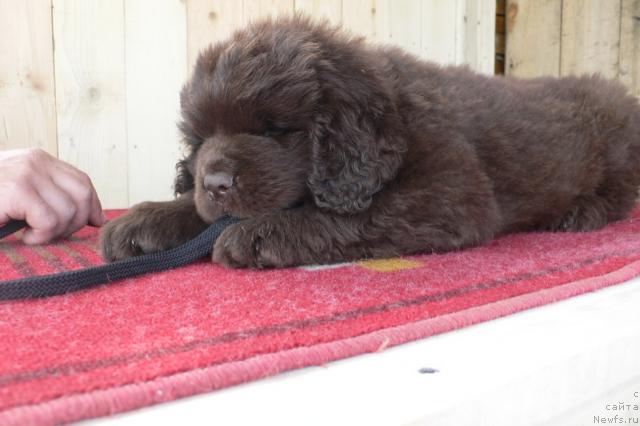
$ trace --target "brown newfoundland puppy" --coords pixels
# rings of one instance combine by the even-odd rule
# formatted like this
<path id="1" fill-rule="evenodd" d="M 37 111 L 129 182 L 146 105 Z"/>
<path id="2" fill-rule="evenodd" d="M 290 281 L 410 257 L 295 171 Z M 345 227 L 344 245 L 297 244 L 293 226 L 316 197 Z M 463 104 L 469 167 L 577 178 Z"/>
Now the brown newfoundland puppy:
<path id="1" fill-rule="evenodd" d="M 541 78 L 529 80 L 483 76 L 463 67 L 443 67 L 420 60 L 396 48 L 371 46 L 334 28 L 299 18 L 260 22 L 201 52 L 192 77 L 181 92 L 182 131 L 190 153 L 178 165 L 175 201 L 141 204 L 104 227 L 102 246 L 105 259 L 114 260 L 173 247 L 193 237 L 224 213 L 246 219 L 226 229 L 213 247 L 213 260 L 232 267 L 276 267 L 456 250 L 484 243 L 500 234 L 527 230 L 590 231 L 627 216 L 633 207 L 640 182 L 640 105 L 619 84 L 596 77 Z"/>

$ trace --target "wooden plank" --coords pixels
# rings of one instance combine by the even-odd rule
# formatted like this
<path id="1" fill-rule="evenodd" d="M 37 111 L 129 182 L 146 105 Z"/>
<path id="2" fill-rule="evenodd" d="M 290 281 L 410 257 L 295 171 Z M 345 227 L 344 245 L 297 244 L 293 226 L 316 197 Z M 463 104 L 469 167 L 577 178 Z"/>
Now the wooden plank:
<path id="1" fill-rule="evenodd" d="M 198 55 L 201 50 L 208 45 L 225 39 L 229 37 L 233 31 L 243 26 L 244 22 L 243 12 L 244 6 L 242 1 L 236 0 L 185 0 L 187 5 L 187 21 L 188 35 L 187 39 L 188 61 L 189 70 L 193 66 Z"/>
<path id="2" fill-rule="evenodd" d="M 372 38 L 376 43 L 386 44 L 390 43 L 391 37 L 391 11 L 393 3 L 391 0 L 375 0 L 373 3 L 372 14 L 373 12 L 373 33 Z"/>
<path id="3" fill-rule="evenodd" d="M 494 74 L 495 50 L 495 26 L 496 4 L 495 0 L 466 0 L 465 4 L 464 23 L 463 27 L 464 39 L 463 53 L 464 63 L 468 64 L 474 70 L 487 74 Z"/>
<path id="4" fill-rule="evenodd" d="M 91 177 L 105 208 L 119 208 L 128 206 L 128 184 L 125 97 L 124 7 L 122 2 L 90 0 L 53 0 L 53 22 L 55 46 L 55 71 L 58 126 L 59 156 L 88 173 Z"/>
<path id="5" fill-rule="evenodd" d="M 394 0 L 389 11 L 390 15 L 390 42 L 405 49 L 407 51 L 419 56 L 423 56 L 423 52 L 421 48 L 422 36 L 421 32 L 422 8 L 422 2 L 413 0 Z"/>
<path id="6" fill-rule="evenodd" d="M 504 62 L 504 58 L 502 57 L 497 57 L 496 60 L 494 72 L 494 74 L 499 75 L 503 75 L 505 72 Z"/>
<path id="7" fill-rule="evenodd" d="M 126 58 L 126 110 L 128 149 L 128 184 L 130 205 L 147 200 L 170 200 L 174 194 L 172 189 L 176 163 L 180 156 L 179 134 L 176 124 L 179 118 L 179 94 L 187 75 L 186 6 L 181 0 L 171 0 L 160 2 L 153 0 L 127 0 L 125 4 Z M 149 12 L 153 10 L 153 19 L 149 19 Z"/>
<path id="8" fill-rule="evenodd" d="M 631 91 L 635 95 L 640 97 L 640 0 L 622 0 L 621 21 L 620 60 L 620 66 L 619 73 L 620 79 Z"/>
<path id="9" fill-rule="evenodd" d="M 496 15 L 496 28 L 495 30 L 497 34 L 505 34 L 506 30 L 506 26 L 505 17 L 504 15 Z"/>
<path id="10" fill-rule="evenodd" d="M 506 38 L 504 34 L 496 34 L 496 45 L 495 43 L 496 49 L 496 54 L 500 54 L 504 55 L 505 53 L 505 48 Z"/>
<path id="11" fill-rule="evenodd" d="M 532 77 L 545 75 L 559 76 L 560 72 L 561 29 L 562 19 L 562 0 L 507 0 L 507 11 L 506 65 L 505 73 L 520 77 Z"/>
<path id="12" fill-rule="evenodd" d="M 455 64 L 464 64 L 466 52 L 465 50 L 466 42 L 466 31 L 467 23 L 466 8 L 467 0 L 455 0 L 456 4 L 456 10 L 455 15 L 456 19 L 455 28 L 455 43 L 454 47 L 455 51 L 454 58 L 455 56 Z"/>
<path id="13" fill-rule="evenodd" d="M 295 12 L 302 12 L 311 16 L 319 20 L 326 19 L 333 24 L 338 25 L 342 24 L 342 0 L 295 0 Z"/>
<path id="14" fill-rule="evenodd" d="M 495 46 L 495 61 L 494 74 L 499 75 L 504 75 L 505 73 L 506 38 L 506 0 L 498 0 L 496 4 L 496 24 L 495 31 L 496 35 Z"/>
<path id="15" fill-rule="evenodd" d="M 366 37 L 368 41 L 373 41 L 375 29 L 374 28 L 375 16 L 377 12 L 375 0 L 347 0 L 342 2 L 342 24 L 344 28 L 357 35 Z"/>
<path id="16" fill-rule="evenodd" d="M 31 0 L 0 0 L 0 150 L 28 147 L 39 147 L 56 156 L 57 150 L 55 107 L 55 94 L 53 72 L 53 38 L 51 22 L 51 6 L 49 1 Z"/>
<path id="17" fill-rule="evenodd" d="M 456 49 L 459 33 L 462 27 L 459 18 L 462 12 L 463 1 L 455 0 L 443 2 L 438 0 L 423 0 L 422 7 L 422 35 L 421 46 L 422 56 L 433 61 L 444 64 L 455 64 L 460 62 L 456 56 L 457 49 Z"/>
<path id="18" fill-rule="evenodd" d="M 272 18 L 283 15 L 287 16 L 293 14 L 294 10 L 294 0 L 244 0 L 243 5 L 243 10 L 244 22 L 247 24 L 254 20 L 268 17 L 272 17 Z"/>
<path id="19" fill-rule="evenodd" d="M 560 75 L 599 73 L 606 77 L 616 78 L 619 74 L 620 9 L 621 5 L 620 0 L 564 0 L 562 10 L 562 50 L 560 64 Z"/>

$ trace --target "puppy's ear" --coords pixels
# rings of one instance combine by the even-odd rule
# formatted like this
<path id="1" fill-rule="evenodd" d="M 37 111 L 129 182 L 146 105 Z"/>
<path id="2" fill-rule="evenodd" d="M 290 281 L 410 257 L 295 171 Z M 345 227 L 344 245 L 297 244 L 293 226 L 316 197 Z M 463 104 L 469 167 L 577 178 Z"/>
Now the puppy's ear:
<path id="1" fill-rule="evenodd" d="M 176 164 L 176 170 L 177 174 L 174 183 L 174 195 L 178 196 L 193 190 L 195 186 L 193 167 L 194 155 L 192 152 L 188 157 L 181 160 Z"/>
<path id="2" fill-rule="evenodd" d="M 402 126 L 393 100 L 381 77 L 374 72 L 375 64 L 357 63 L 357 57 L 345 55 L 337 66 L 327 62 L 318 69 L 324 100 L 322 110 L 318 112 L 311 132 L 312 146 L 312 170 L 307 181 L 317 205 L 341 213 L 355 213 L 368 208 L 374 194 L 382 188 L 384 184 L 394 178 L 402 162 L 407 148 L 405 140 L 402 136 Z"/>
<path id="3" fill-rule="evenodd" d="M 178 123 L 178 127 L 182 135 L 186 150 L 186 156 L 176 164 L 177 174 L 174 183 L 174 192 L 176 196 L 194 190 L 195 162 L 197 152 L 205 135 L 209 132 L 208 124 L 211 120 L 209 118 L 211 113 L 207 110 L 206 93 L 208 83 L 211 79 L 215 69 L 216 64 L 224 45 L 220 44 L 211 45 L 202 50 L 197 59 L 191 78 L 184 84 L 180 94 L 181 119 Z"/>

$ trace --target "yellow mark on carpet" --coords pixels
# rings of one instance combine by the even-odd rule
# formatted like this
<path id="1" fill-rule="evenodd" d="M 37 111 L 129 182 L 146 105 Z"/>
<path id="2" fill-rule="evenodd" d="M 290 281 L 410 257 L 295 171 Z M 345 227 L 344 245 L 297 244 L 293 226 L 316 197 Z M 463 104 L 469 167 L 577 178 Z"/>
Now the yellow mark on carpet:
<path id="1" fill-rule="evenodd" d="M 399 258 L 393 258 L 389 259 L 385 259 L 369 260 L 363 261 L 356 263 L 361 267 L 378 272 L 392 272 L 401 270 L 414 269 L 422 266 L 423 264 L 421 262 Z"/>

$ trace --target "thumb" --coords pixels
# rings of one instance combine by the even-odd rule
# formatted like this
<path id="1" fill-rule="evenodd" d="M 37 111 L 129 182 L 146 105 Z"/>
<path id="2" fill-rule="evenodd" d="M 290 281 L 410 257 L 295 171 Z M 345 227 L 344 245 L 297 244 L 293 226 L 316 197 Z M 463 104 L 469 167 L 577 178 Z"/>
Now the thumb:
<path id="1" fill-rule="evenodd" d="M 102 209 L 101 204 L 97 195 L 95 188 L 92 193 L 91 208 L 89 218 L 89 224 L 93 226 L 99 227 L 103 225 L 106 221 L 106 217 Z"/>
<path id="2" fill-rule="evenodd" d="M 4 213 L 0 212 L 0 226 L 2 226 L 8 223 L 11 219 L 6 213 Z"/>

